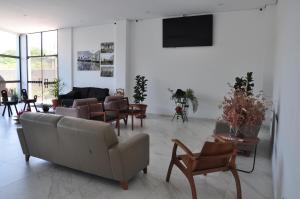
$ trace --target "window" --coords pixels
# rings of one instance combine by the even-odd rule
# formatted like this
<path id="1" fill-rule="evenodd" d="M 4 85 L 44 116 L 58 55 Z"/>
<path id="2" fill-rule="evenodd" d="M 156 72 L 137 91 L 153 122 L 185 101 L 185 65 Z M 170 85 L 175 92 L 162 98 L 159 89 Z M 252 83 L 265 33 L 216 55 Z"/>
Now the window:
<path id="1" fill-rule="evenodd" d="M 19 94 L 21 84 L 20 83 L 21 74 L 20 71 L 20 65 L 19 44 L 19 36 L 16 34 L 0 31 L 0 86 L 0 91 L 4 89 L 8 91 L 8 95 L 10 96 L 14 93 L 15 93 Z"/>
<path id="2" fill-rule="evenodd" d="M 32 33 L 27 35 L 27 41 L 28 63 L 28 91 L 30 98 L 37 94 L 38 98 L 38 102 L 50 103 L 54 96 L 52 96 L 50 91 L 51 85 L 57 77 L 57 31 L 49 31 L 45 32 Z"/>

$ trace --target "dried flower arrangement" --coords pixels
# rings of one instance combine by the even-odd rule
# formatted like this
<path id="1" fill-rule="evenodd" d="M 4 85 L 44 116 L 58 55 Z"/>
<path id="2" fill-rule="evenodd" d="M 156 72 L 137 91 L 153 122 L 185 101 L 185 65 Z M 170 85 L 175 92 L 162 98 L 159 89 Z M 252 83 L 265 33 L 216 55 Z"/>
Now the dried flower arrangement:
<path id="1" fill-rule="evenodd" d="M 221 108 L 223 108 L 223 113 L 221 119 L 228 123 L 230 127 L 234 132 L 237 137 L 240 130 L 243 126 L 251 127 L 260 126 L 265 119 L 265 113 L 267 109 L 267 105 L 266 101 L 263 96 L 263 92 L 261 90 L 258 95 L 253 95 L 252 89 L 246 89 L 246 87 L 250 85 L 246 82 L 244 85 L 245 87 L 236 87 L 230 86 L 231 90 L 228 94 L 228 96 L 225 96 Z M 252 72 L 251 75 L 252 77 Z"/>

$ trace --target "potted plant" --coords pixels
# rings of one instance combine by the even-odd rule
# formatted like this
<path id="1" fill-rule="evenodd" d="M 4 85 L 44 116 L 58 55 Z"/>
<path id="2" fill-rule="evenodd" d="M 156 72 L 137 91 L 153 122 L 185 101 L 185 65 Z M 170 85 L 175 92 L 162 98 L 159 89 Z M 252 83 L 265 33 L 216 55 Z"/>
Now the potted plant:
<path id="1" fill-rule="evenodd" d="M 263 96 L 262 91 L 255 95 L 253 93 L 253 88 L 254 86 L 252 77 L 252 73 L 247 73 L 247 77 L 236 78 L 236 82 L 234 86 L 231 86 L 231 90 L 228 94 L 228 96 L 225 96 L 221 108 L 223 109 L 223 113 L 221 119 L 226 122 L 229 126 L 234 136 L 241 137 L 257 137 L 260 127 L 262 123 L 265 119 L 265 113 L 267 109 L 267 104 Z"/>
<path id="2" fill-rule="evenodd" d="M 51 86 L 50 92 L 52 95 L 53 96 L 56 98 L 52 99 L 52 106 L 54 110 L 59 104 L 58 99 L 59 94 L 62 90 L 64 86 L 64 82 L 63 84 L 60 79 L 54 79 L 53 84 Z"/>
<path id="3" fill-rule="evenodd" d="M 184 91 L 178 88 L 174 94 L 174 91 L 169 88 L 168 90 L 171 92 L 171 99 L 175 101 L 176 107 L 175 109 L 177 111 L 175 112 L 180 111 L 181 113 L 183 105 L 187 107 L 188 109 L 190 103 L 192 104 L 192 108 L 194 113 L 197 111 L 198 107 L 198 100 L 196 96 L 195 97 L 194 92 L 193 90 L 189 88 Z"/>
<path id="4" fill-rule="evenodd" d="M 134 93 L 133 97 L 134 99 L 134 103 L 138 104 L 139 109 L 142 110 L 142 114 L 136 116 L 139 118 L 141 117 L 144 118 L 146 117 L 146 111 L 147 105 L 143 103 L 147 96 L 146 91 L 147 93 L 147 83 L 148 81 L 145 76 L 138 75 L 135 77 L 136 85 L 134 87 Z"/>

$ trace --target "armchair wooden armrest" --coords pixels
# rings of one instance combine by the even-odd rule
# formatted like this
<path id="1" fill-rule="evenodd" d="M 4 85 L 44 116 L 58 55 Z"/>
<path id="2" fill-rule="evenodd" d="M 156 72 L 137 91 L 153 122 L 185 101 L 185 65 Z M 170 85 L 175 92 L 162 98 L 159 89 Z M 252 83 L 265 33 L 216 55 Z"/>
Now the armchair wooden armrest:
<path id="1" fill-rule="evenodd" d="M 172 142 L 174 142 L 173 153 L 174 156 L 176 156 L 177 146 L 179 146 L 188 156 L 190 158 L 194 160 L 198 159 L 197 158 L 186 145 L 185 145 L 180 141 L 177 139 L 172 139 Z"/>

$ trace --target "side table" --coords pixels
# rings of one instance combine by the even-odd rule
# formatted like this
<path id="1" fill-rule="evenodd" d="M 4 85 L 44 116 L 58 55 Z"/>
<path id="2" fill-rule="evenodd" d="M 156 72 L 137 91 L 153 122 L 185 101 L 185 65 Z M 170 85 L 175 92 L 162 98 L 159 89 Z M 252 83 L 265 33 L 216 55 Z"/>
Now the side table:
<path id="1" fill-rule="evenodd" d="M 141 115 L 142 115 L 144 111 L 140 109 L 140 108 L 139 104 L 129 104 L 129 115 L 131 115 L 131 119 L 132 131 L 134 127 L 134 116 Z M 140 122 L 142 128 L 143 126 L 143 117 L 141 117 L 139 118 L 141 123 Z"/>
<path id="2" fill-rule="evenodd" d="M 254 146 L 254 154 L 252 168 L 251 170 L 247 170 L 237 169 L 239 171 L 246 173 L 251 173 L 254 171 L 255 167 L 256 159 L 257 147 L 260 140 L 258 139 L 260 138 L 243 138 L 233 137 L 228 134 L 223 133 L 225 134 L 219 133 L 221 134 L 219 134 L 212 136 L 217 140 L 221 141 L 222 142 L 228 142 L 236 144 L 247 145 Z"/>

